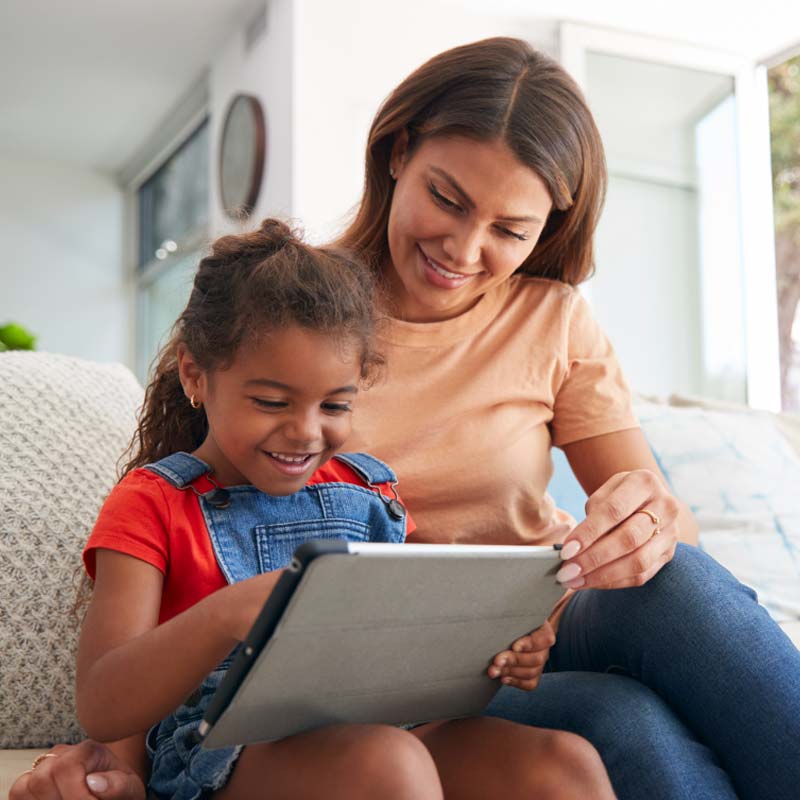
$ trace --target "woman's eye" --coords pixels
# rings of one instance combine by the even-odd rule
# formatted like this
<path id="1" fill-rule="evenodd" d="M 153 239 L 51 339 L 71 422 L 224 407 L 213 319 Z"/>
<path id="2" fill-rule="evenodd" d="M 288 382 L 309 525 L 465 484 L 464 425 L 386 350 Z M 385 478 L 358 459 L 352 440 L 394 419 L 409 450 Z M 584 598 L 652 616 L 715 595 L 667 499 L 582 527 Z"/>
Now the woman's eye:
<path id="1" fill-rule="evenodd" d="M 437 203 L 448 209 L 461 211 L 461 208 L 458 204 L 446 197 L 438 191 L 434 184 L 429 184 L 429 191 L 430 193 Z"/>
<path id="2" fill-rule="evenodd" d="M 509 237 L 511 237 L 520 241 L 527 241 L 529 237 L 527 234 L 518 233 L 509 229 L 501 227 L 497 229 L 503 234 Z"/>

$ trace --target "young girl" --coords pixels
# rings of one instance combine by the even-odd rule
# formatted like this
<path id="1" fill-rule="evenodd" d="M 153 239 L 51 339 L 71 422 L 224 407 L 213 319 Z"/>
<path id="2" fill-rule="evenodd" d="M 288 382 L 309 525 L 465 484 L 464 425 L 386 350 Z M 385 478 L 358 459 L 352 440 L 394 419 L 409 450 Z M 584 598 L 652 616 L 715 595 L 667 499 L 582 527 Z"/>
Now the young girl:
<path id="1" fill-rule="evenodd" d="M 382 463 L 366 454 L 336 455 L 348 437 L 358 387 L 373 376 L 381 361 L 372 344 L 373 298 L 369 273 L 342 253 L 305 246 L 281 222 L 266 220 L 257 232 L 221 238 L 199 266 L 191 297 L 155 370 L 137 433 L 137 451 L 103 507 L 83 555 L 95 586 L 80 638 L 76 697 L 80 722 L 92 737 L 107 742 L 147 732 L 147 749 L 153 761 L 150 788 L 157 796 L 176 798 L 357 798 L 614 797 L 604 769 L 592 746 L 572 734 L 539 730 L 494 718 L 428 724 L 411 731 L 383 725 L 338 725 L 260 745 L 207 750 L 195 743 L 195 733 L 211 695 L 297 545 L 307 539 L 324 537 L 399 542 L 413 529 L 407 515 L 399 520 L 387 510 L 396 476 Z M 31 785 L 44 763 L 28 776 Z"/>

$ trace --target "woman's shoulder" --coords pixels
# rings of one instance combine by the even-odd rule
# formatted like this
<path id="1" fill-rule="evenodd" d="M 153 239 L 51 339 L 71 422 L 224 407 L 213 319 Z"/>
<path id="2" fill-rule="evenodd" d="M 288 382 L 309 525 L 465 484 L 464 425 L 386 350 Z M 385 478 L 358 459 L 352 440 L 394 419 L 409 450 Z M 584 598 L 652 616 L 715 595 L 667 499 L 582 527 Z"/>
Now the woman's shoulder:
<path id="1" fill-rule="evenodd" d="M 545 299 L 553 303 L 571 304 L 580 295 L 580 291 L 575 287 L 562 281 L 541 277 L 522 274 L 518 274 L 511 277 L 509 296 L 516 298 L 524 298 L 541 301 Z"/>
<path id="2" fill-rule="evenodd" d="M 516 328 L 541 332 L 546 330 L 551 333 L 558 331 L 561 336 L 565 334 L 577 305 L 583 302 L 580 291 L 575 287 L 560 281 L 525 275 L 514 275 L 509 282 L 506 298 L 499 317 Z"/>

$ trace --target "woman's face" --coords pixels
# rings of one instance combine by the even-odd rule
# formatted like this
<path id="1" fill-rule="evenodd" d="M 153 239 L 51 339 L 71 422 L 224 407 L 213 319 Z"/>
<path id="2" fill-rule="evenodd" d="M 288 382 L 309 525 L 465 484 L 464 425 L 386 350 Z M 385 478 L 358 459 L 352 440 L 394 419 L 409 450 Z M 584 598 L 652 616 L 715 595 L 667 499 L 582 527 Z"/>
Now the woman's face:
<path id="1" fill-rule="evenodd" d="M 508 279 L 531 253 L 541 233 L 552 205 L 547 187 L 534 171 L 520 162 L 503 141 L 479 142 L 459 136 L 442 136 L 424 140 L 408 158 L 405 152 L 405 136 L 398 139 L 390 161 L 397 179 L 387 228 L 391 260 L 385 273 L 400 317 L 409 321 L 432 322 L 455 317 L 472 307 L 484 293 Z"/>

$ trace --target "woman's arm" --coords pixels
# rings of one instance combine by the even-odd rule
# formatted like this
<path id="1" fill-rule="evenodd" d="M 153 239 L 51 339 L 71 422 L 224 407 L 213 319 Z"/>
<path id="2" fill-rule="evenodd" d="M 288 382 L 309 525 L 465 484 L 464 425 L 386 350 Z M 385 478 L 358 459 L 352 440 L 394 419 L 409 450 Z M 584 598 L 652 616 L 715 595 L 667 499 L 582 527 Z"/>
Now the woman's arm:
<path id="1" fill-rule="evenodd" d="M 82 629 L 79 646 L 77 674 L 77 708 L 80 722 L 90 736 L 100 741 L 118 740 L 147 729 L 175 709 L 246 634 L 279 577 L 280 572 L 269 573 L 219 590 L 162 625 L 157 625 L 164 577 L 155 567 L 136 558 L 106 549 L 97 549 L 95 590 Z"/>
<path id="2" fill-rule="evenodd" d="M 150 769 L 147 761 L 142 735 L 125 742 L 104 745 L 88 740 L 75 745 L 56 745 L 48 753 L 55 757 L 45 759 L 34 768 L 20 775 L 12 786 L 8 798 L 14 800 L 88 800 L 95 797 L 104 800 L 145 800 L 145 786 Z M 134 771 L 129 764 L 144 762 L 147 768 L 140 772 Z"/>
<path id="3" fill-rule="evenodd" d="M 645 470 L 654 474 L 661 482 L 666 493 L 671 493 L 641 429 L 636 428 L 590 438 L 565 445 L 563 449 L 576 477 L 589 497 L 613 476 L 623 473 Z M 695 546 L 698 542 L 698 526 L 687 506 L 679 501 L 680 507 L 676 521 L 678 528 L 678 539 Z"/>
<path id="4" fill-rule="evenodd" d="M 677 541 L 697 544 L 698 528 L 688 508 L 671 494 L 640 429 L 632 429 L 578 441 L 564 446 L 564 450 L 576 476 L 589 495 L 586 505 L 587 517 L 567 536 L 562 553 L 567 563 L 558 574 L 559 579 L 567 588 L 619 588 L 641 585 L 654 575 L 673 557 Z"/>

